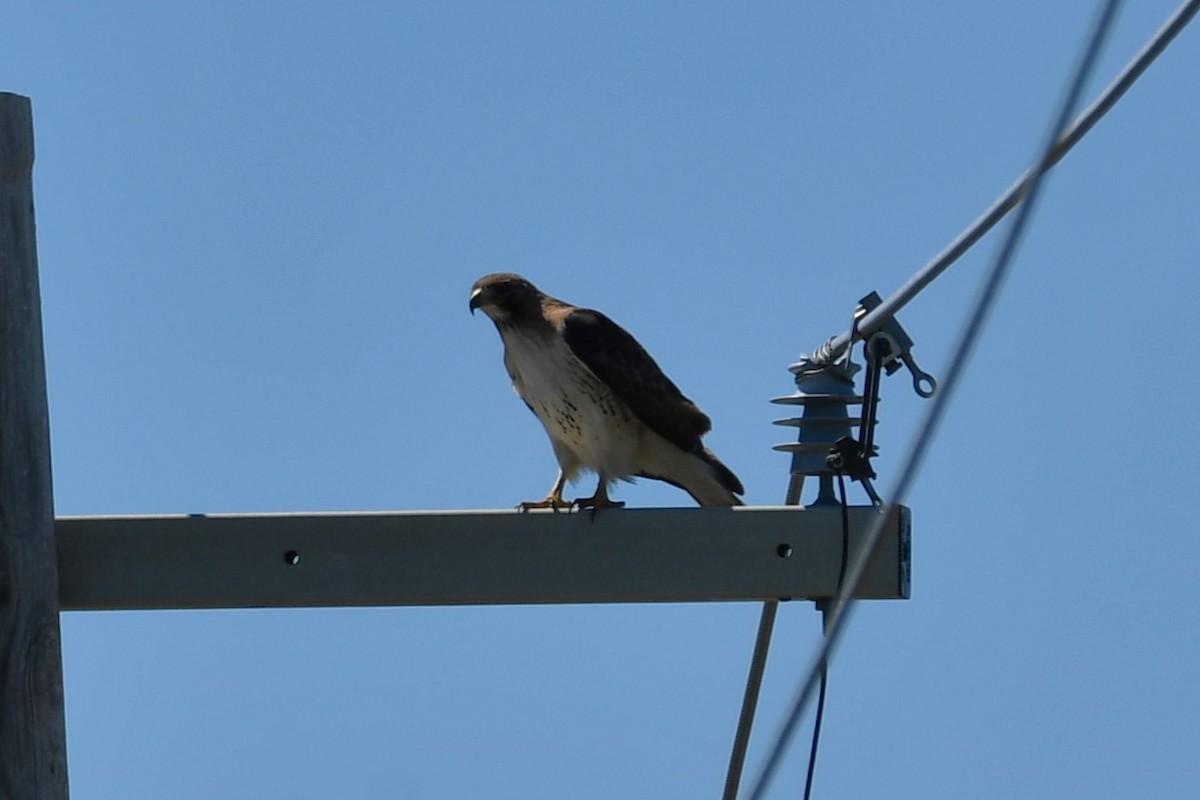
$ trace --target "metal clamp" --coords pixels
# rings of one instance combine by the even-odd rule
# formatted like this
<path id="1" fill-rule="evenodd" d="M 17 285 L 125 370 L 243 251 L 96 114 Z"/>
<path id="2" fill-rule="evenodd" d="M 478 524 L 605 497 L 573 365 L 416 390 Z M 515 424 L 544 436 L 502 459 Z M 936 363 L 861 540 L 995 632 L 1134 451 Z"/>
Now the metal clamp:
<path id="1" fill-rule="evenodd" d="M 914 391 L 920 396 L 927 399 L 933 396 L 937 389 L 937 381 L 933 376 L 920 369 L 911 353 L 913 342 L 894 316 L 884 322 L 872 337 L 880 336 L 887 345 L 876 350 L 882 356 L 884 370 L 890 375 L 903 366 L 907 367 L 912 375 Z M 877 292 L 873 291 L 860 300 L 855 316 L 856 322 L 883 302 Z"/>

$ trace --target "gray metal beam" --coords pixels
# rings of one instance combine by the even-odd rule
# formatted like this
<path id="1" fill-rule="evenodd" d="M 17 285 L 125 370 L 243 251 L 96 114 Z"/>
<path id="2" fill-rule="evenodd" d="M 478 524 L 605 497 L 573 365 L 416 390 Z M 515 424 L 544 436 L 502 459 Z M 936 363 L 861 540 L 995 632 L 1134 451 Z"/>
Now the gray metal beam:
<path id="1" fill-rule="evenodd" d="M 58 518 L 60 608 L 70 610 L 648 602 L 824 598 L 834 593 L 841 556 L 841 512 L 836 506 L 610 510 L 598 514 L 500 511 L 96 517 Z M 880 599 L 906 599 L 909 588 L 909 511 L 901 508 L 871 557 L 858 597 Z M 850 508 L 851 548 L 865 536 L 878 511 L 871 507 Z"/>

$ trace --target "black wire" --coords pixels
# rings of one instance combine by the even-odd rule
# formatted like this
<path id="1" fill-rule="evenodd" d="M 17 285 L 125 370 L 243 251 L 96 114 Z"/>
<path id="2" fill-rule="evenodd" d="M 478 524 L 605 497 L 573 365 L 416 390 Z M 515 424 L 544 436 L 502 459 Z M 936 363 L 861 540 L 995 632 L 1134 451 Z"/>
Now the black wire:
<path id="1" fill-rule="evenodd" d="M 816 760 L 823 720 L 828 678 L 828 660 L 823 660 L 820 666 L 820 679 L 815 717 L 805 785 L 804 800 L 810 800 L 814 779 Z M 848 565 L 849 547 L 849 510 L 843 474 L 837 473 L 842 519 L 842 538 L 841 559 L 837 584 L 834 594 L 835 598 L 840 593 L 844 582 Z M 829 620 L 829 601 L 822 605 L 823 634 L 827 634 Z"/>
<path id="2" fill-rule="evenodd" d="M 850 528 L 849 517 L 849 510 L 844 479 L 844 474 L 837 474 L 842 515 L 842 552 L 836 594 L 840 592 L 846 579 L 849 556 L 849 532 Z"/>
<path id="3" fill-rule="evenodd" d="M 804 800 L 810 800 L 813 783 L 818 746 L 823 719 L 827 684 L 827 664 L 822 664 L 820 674 L 820 680 L 814 724 L 812 741 L 808 765 L 804 795 Z"/>

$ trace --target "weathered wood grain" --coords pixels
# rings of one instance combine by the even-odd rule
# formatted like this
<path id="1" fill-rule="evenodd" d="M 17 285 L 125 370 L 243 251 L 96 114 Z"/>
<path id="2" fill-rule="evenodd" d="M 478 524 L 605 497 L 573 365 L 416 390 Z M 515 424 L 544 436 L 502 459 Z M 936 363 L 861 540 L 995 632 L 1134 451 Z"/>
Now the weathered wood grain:
<path id="1" fill-rule="evenodd" d="M 55 542 L 47 403 L 32 191 L 33 135 L 31 104 L 27 97 L 0 92 L 0 800 L 66 800 L 68 792 Z"/>

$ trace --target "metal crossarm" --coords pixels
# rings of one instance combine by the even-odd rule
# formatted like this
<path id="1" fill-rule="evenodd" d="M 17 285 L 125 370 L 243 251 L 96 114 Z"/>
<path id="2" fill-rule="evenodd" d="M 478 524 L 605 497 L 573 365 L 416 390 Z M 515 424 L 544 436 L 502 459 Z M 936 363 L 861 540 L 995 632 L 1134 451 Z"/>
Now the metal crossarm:
<path id="1" fill-rule="evenodd" d="M 838 508 L 743 507 L 727 509 L 628 509 L 599 513 L 520 513 L 504 510 L 374 513 L 67 517 L 56 520 L 61 609 L 71 610 L 722 601 L 829 597 L 834 593 L 841 554 L 841 523 Z M 872 557 L 858 597 L 899 600 L 908 596 L 910 513 L 902 507 L 893 517 Z M 851 508 L 851 547 L 865 536 L 878 513 L 874 507 Z"/>

